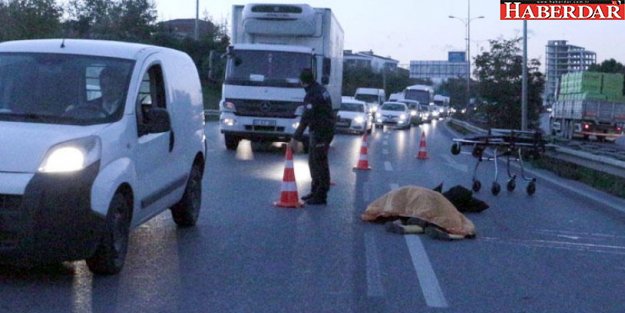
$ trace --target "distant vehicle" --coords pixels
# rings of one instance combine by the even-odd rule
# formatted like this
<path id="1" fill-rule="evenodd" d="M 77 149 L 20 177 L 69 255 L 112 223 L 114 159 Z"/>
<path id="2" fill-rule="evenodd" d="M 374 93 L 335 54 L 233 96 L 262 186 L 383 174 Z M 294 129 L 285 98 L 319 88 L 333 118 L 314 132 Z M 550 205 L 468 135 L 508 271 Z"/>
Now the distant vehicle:
<path id="1" fill-rule="evenodd" d="M 366 102 L 369 106 L 372 112 L 375 112 L 378 108 L 386 99 L 386 95 L 384 89 L 368 88 L 357 88 L 354 97 L 357 100 Z"/>
<path id="2" fill-rule="evenodd" d="M 337 114 L 337 120 L 335 124 L 337 131 L 344 131 L 362 134 L 369 132 L 370 134 L 372 127 L 372 117 L 367 104 L 363 101 L 356 100 L 352 97 L 342 97 L 342 102 Z"/>
<path id="3" fill-rule="evenodd" d="M 417 125 L 422 123 L 422 118 L 423 114 L 422 109 L 418 101 L 413 100 L 401 99 L 402 100 L 397 100 L 397 102 L 401 102 L 406 104 L 408 107 L 410 114 L 411 120 L 411 124 L 413 125 Z"/>
<path id="4" fill-rule="evenodd" d="M 600 141 L 608 139 L 614 140 L 618 137 L 622 136 L 625 125 L 625 97 L 623 93 L 624 78 L 623 74 L 592 72 L 576 72 L 562 75 L 560 83 L 556 91 L 556 100 L 553 105 L 550 120 L 551 134 L 569 139 L 574 138 L 581 138 L 588 139 L 592 136 Z"/>
<path id="5" fill-rule="evenodd" d="M 403 92 L 402 90 L 402 92 L 392 93 L 389 97 L 388 101 L 396 101 L 404 99 Z"/>
<path id="6" fill-rule="evenodd" d="M 450 97 L 440 95 L 436 94 L 433 99 L 434 104 L 438 107 L 439 113 L 439 117 L 440 117 L 444 118 L 449 116 L 450 112 Z"/>
<path id="7" fill-rule="evenodd" d="M 403 98 L 417 101 L 423 105 L 430 105 L 434 104 L 434 91 L 431 86 L 423 85 L 413 85 L 405 88 L 403 92 Z"/>
<path id="8" fill-rule="evenodd" d="M 241 139 L 247 139 L 253 141 L 288 141 L 299 124 L 305 93 L 299 82 L 299 75 L 302 69 L 311 67 L 318 82 L 325 86 L 331 98 L 334 110 L 338 110 L 341 101 L 343 53 L 343 30 L 332 11 L 327 8 L 314 8 L 306 4 L 265 4 L 252 3 L 245 5 L 232 5 L 232 45 L 228 47 L 225 76 L 220 104 L 220 130 L 224 137 L 225 145 L 228 150 L 236 150 Z"/>
<path id="9" fill-rule="evenodd" d="M 420 104 L 421 110 L 421 116 L 422 122 L 429 123 L 433 121 L 434 119 L 433 106 L 428 105 L 424 104 Z"/>
<path id="10" fill-rule="evenodd" d="M 0 43 L 0 99 L 12 101 L 0 103 L 0 156 L 0 263 L 37 264 L 85 259 L 90 272 L 108 275 L 118 273 L 124 265 L 131 231 L 166 210 L 170 210 L 175 223 L 184 227 L 196 224 L 202 203 L 202 180 L 206 148 L 203 99 L 199 76 L 193 60 L 185 53 L 171 49 L 148 45 L 110 41 L 63 39 L 9 41 Z M 116 107 L 105 106 L 112 94 Z"/>
<path id="11" fill-rule="evenodd" d="M 410 128 L 411 124 L 410 113 L 406 104 L 401 102 L 386 102 L 381 105 L 379 109 L 376 113 L 375 121 L 376 127 L 381 127 L 385 125 L 394 127 L 399 128 Z"/>

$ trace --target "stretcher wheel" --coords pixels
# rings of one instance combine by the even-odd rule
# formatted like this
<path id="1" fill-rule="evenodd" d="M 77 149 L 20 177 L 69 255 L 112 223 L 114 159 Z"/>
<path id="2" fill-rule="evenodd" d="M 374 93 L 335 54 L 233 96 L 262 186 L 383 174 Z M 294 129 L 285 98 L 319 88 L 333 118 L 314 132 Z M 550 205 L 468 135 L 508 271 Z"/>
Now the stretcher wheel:
<path id="1" fill-rule="evenodd" d="M 472 186 L 472 190 L 475 192 L 479 192 L 481 188 L 481 182 L 478 180 L 474 180 Z"/>
<path id="2" fill-rule="evenodd" d="M 461 148 L 459 144 L 457 143 L 453 143 L 455 144 L 452 144 L 451 148 L 451 152 L 453 155 L 457 155 L 461 152 Z"/>
<path id="3" fill-rule="evenodd" d="M 501 189 L 501 187 L 499 183 L 495 182 L 493 182 L 491 189 L 491 193 L 496 196 L 497 195 L 500 193 Z"/>
<path id="4" fill-rule="evenodd" d="M 536 189 L 535 182 L 533 181 L 529 183 L 526 189 L 527 194 L 529 195 L 533 195 L 535 193 Z"/>
<path id="5" fill-rule="evenodd" d="M 511 192 L 515 190 L 516 186 L 516 180 L 513 178 L 508 181 L 506 186 L 508 191 Z"/>

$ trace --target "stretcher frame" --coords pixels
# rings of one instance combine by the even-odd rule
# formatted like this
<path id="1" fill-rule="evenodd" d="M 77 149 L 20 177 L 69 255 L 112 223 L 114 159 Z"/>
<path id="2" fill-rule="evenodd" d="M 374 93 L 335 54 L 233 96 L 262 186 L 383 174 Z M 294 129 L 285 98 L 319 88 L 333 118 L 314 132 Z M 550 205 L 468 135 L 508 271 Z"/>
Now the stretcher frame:
<path id="1" fill-rule="evenodd" d="M 526 191 L 528 195 L 533 195 L 536 190 L 536 178 L 527 176 L 524 168 L 523 155 L 527 153 L 537 159 L 545 150 L 545 142 L 540 131 L 527 131 L 508 129 L 490 128 L 487 135 L 485 135 L 463 138 L 454 138 L 451 150 L 452 155 L 457 155 L 461 153 L 470 154 L 477 159 L 472 176 L 472 190 L 478 192 L 481 188 L 481 183 L 477 177 L 477 170 L 482 161 L 494 161 L 495 169 L 493 182 L 491 186 L 491 193 L 496 196 L 501 192 L 501 187 L 498 181 L 499 171 L 499 158 L 505 158 L 508 180 L 506 184 L 507 190 L 511 192 L 516 188 L 516 183 L 517 175 L 512 174 L 511 169 L 512 162 L 518 162 L 520 169 L 520 177 L 527 182 Z M 488 155 L 484 151 L 489 148 L 492 149 L 492 153 Z M 463 147 L 471 147 L 471 151 L 463 151 Z"/>

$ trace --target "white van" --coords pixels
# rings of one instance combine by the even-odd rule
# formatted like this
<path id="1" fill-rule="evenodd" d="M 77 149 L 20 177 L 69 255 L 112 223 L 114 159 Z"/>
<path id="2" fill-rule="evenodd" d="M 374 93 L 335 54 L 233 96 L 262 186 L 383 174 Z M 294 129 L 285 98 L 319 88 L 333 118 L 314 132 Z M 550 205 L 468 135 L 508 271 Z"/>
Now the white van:
<path id="1" fill-rule="evenodd" d="M 357 88 L 356 93 L 355 91 L 354 99 L 366 102 L 369 106 L 369 107 L 372 112 L 376 112 L 378 108 L 382 103 L 386 101 L 386 97 L 384 89 L 368 88 Z"/>
<path id="2" fill-rule="evenodd" d="M 107 41 L 85 40 L 48 39 L 6 42 L 0 43 L 0 231 L 0 263 L 32 264 L 86 259 L 89 270 L 99 274 L 114 274 L 122 269 L 127 251 L 129 231 L 169 208 L 176 223 L 181 226 L 195 225 L 201 206 L 202 179 L 206 149 L 204 133 L 203 101 L 198 73 L 190 57 L 180 51 L 154 46 Z"/>

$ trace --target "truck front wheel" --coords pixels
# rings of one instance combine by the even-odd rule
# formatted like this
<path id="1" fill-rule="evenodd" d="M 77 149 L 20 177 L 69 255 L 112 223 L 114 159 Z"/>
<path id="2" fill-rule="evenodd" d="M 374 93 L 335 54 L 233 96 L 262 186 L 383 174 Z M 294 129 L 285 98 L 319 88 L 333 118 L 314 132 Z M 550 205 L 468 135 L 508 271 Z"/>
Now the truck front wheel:
<path id="1" fill-rule="evenodd" d="M 226 133 L 224 136 L 225 141 L 225 145 L 228 150 L 236 150 L 238 146 L 240 139 L 237 137 L 232 135 L 228 135 Z"/>

